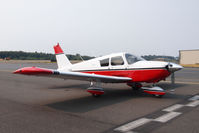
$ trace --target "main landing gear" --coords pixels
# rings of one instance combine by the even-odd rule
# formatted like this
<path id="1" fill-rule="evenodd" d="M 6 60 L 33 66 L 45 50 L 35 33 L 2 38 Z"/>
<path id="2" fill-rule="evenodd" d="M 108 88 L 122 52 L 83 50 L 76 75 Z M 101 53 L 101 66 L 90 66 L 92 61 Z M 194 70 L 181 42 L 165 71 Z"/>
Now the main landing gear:
<path id="1" fill-rule="evenodd" d="M 150 94 L 158 98 L 160 98 L 164 95 L 167 93 L 163 90 L 165 89 L 163 89 L 157 86 L 152 85 L 154 86 L 150 87 L 142 87 L 142 84 L 138 83 L 127 83 L 128 86 L 132 87 L 133 90 L 141 90 L 145 93 Z"/>
<path id="2" fill-rule="evenodd" d="M 166 94 L 164 90 L 161 88 L 157 86 L 154 86 L 154 85 L 151 87 L 143 87 L 141 83 L 127 83 L 128 86 L 132 87 L 132 89 L 138 91 L 138 90 L 142 90 L 142 92 L 153 95 L 154 96 L 158 98 L 160 98 L 164 95 Z M 96 81 L 96 82 L 91 81 L 90 86 L 87 90 L 87 92 L 91 93 L 93 97 L 99 97 L 104 94 L 104 90 L 105 89 L 101 88 L 101 83 L 100 81 Z"/>
<path id="3" fill-rule="evenodd" d="M 101 86 L 101 82 L 99 81 L 95 82 L 95 83 L 91 81 L 90 86 L 87 90 L 87 92 L 91 93 L 93 97 L 99 97 L 104 94 L 104 89 L 99 86 Z"/>

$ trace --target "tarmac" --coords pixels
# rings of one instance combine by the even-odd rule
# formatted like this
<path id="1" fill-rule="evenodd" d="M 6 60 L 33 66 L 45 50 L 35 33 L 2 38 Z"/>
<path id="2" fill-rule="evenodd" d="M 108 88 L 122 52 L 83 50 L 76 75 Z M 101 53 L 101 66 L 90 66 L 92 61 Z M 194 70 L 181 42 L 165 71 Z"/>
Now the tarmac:
<path id="1" fill-rule="evenodd" d="M 12 74 L 12 71 L 22 67 L 33 66 L 56 69 L 56 63 L 25 63 L 21 64 L 20 62 L 12 63 L 7 62 L 7 63 L 0 62 L 0 133 L 166 133 L 170 132 L 181 133 L 199 133 L 199 127 L 199 68 L 184 68 L 183 70 L 176 72 L 176 83 L 173 87 L 169 80 L 160 82 L 157 85 L 165 89 L 167 94 L 161 98 L 156 98 L 148 94 L 143 93 L 139 91 L 134 91 L 125 84 L 102 84 L 105 91 L 104 95 L 98 98 L 93 97 L 85 91 L 89 87 L 89 83 L 85 81 L 66 80 L 51 78 L 31 76 Z"/>

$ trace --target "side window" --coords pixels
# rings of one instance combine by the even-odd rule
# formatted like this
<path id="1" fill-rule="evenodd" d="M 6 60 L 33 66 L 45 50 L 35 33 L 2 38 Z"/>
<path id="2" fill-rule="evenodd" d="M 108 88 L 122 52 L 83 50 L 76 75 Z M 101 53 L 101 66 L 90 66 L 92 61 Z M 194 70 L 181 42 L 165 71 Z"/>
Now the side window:
<path id="1" fill-rule="evenodd" d="M 109 66 L 109 58 L 102 60 L 100 60 L 100 63 L 101 67 Z"/>
<path id="2" fill-rule="evenodd" d="M 122 57 L 120 56 L 116 56 L 118 57 L 112 57 L 111 60 L 111 65 L 113 66 L 120 65 L 124 65 L 124 62 Z"/>
<path id="3" fill-rule="evenodd" d="M 137 57 L 134 56 L 130 54 L 126 54 L 125 56 L 128 63 L 128 64 L 132 64 L 138 61 Z"/>

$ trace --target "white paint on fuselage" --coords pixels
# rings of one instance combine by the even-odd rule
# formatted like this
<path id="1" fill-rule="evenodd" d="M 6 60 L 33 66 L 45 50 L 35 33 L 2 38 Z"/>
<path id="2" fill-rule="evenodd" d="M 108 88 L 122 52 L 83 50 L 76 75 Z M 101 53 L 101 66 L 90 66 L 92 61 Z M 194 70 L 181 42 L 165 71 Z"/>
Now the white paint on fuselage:
<path id="1" fill-rule="evenodd" d="M 169 62 L 155 61 L 145 61 L 147 60 L 138 61 L 134 63 L 129 65 L 126 59 L 125 54 L 127 53 L 114 53 L 116 54 L 112 54 L 96 58 L 86 61 L 85 61 L 78 63 L 72 65 L 71 68 L 72 71 L 78 71 L 95 70 L 102 70 L 119 69 L 136 69 L 157 68 L 165 68 L 165 67 L 168 63 Z M 111 58 L 114 57 L 118 57 L 116 56 L 121 56 L 123 59 L 125 64 L 116 66 L 111 66 Z M 109 66 L 101 67 L 100 62 L 100 60 L 102 60 L 106 59 L 109 58 Z"/>
<path id="2" fill-rule="evenodd" d="M 128 67 L 133 69 L 134 68 L 138 69 L 139 68 L 165 68 L 166 66 L 167 64 L 168 66 L 168 62 L 156 61 L 137 61 L 139 62 L 135 62 L 135 63 L 128 66 Z"/>
<path id="3" fill-rule="evenodd" d="M 90 60 L 81 62 L 79 63 L 73 64 L 72 69 L 72 71 L 77 71 L 92 70 L 104 70 L 108 69 L 107 70 L 111 68 L 110 61 L 111 58 L 114 57 L 118 56 L 122 56 L 122 57 L 124 60 L 124 65 L 121 66 L 127 66 L 127 63 L 124 57 L 124 53 L 115 53 L 117 54 L 112 54 L 100 57 L 95 58 Z M 109 58 L 109 66 L 101 67 L 100 62 L 102 60 L 106 59 Z"/>

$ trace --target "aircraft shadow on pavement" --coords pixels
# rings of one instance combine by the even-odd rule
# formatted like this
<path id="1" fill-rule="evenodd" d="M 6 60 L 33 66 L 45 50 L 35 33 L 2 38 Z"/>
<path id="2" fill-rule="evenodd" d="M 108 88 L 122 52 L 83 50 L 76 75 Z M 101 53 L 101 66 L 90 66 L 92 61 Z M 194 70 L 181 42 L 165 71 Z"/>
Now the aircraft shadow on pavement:
<path id="1" fill-rule="evenodd" d="M 48 87 L 48 89 L 66 89 L 67 90 L 73 88 L 77 89 L 88 88 L 89 86 L 89 84 L 79 84 L 75 85 L 68 85 L 56 86 Z"/>
<path id="2" fill-rule="evenodd" d="M 163 83 L 158 83 L 157 86 L 158 86 L 164 89 L 164 90 L 168 90 L 175 89 L 182 87 L 187 86 L 187 84 L 179 83 L 177 83 L 173 85 L 171 83 L 167 83 L 161 82 Z"/>
<path id="3" fill-rule="evenodd" d="M 166 90 L 166 95 L 162 97 L 164 98 L 162 99 L 187 99 L 189 96 L 185 94 L 185 95 L 180 94 L 176 94 L 175 89 L 180 89 L 180 88 L 188 86 L 188 84 L 179 83 L 175 83 L 173 86 L 171 83 L 167 83 L 161 82 L 163 83 L 158 83 L 157 85 L 162 88 L 164 88 L 165 92 Z"/>
<path id="4" fill-rule="evenodd" d="M 140 98 L 156 98 L 152 96 L 152 95 L 144 93 L 141 91 L 133 91 L 131 90 L 133 89 L 124 87 L 124 88 L 119 89 L 109 88 L 105 88 L 105 94 L 100 97 L 96 98 L 92 97 L 91 95 L 84 97 L 82 97 L 78 98 L 55 103 L 49 104 L 47 106 L 52 108 L 68 112 L 77 113 L 82 113 L 86 112 L 100 108 L 118 103 L 126 101 L 131 99 Z M 166 91 L 167 90 L 171 89 L 171 87 L 175 88 L 179 88 L 180 87 L 185 86 L 185 84 L 176 84 L 175 86 L 171 86 L 171 84 L 165 83 L 159 83 L 161 84 L 157 84 L 161 87 L 164 87 Z M 181 99 L 186 97 L 186 96 L 175 94 L 169 94 L 169 93 L 164 96 L 163 95 L 163 99 Z M 79 88 L 77 89 L 83 88 L 82 85 L 73 85 L 75 86 L 70 86 L 71 88 Z M 84 84 L 85 89 L 88 86 Z M 157 100 L 160 100 L 158 97 Z M 65 86 L 65 87 L 69 87 L 69 86 Z"/>
<path id="5" fill-rule="evenodd" d="M 50 104 L 46 105 L 49 107 L 60 110 L 68 112 L 78 113 L 82 113 L 86 112 L 100 108 L 114 104 L 126 101 L 133 98 L 141 98 L 141 94 L 142 95 L 140 92 L 134 93 L 133 93 L 131 89 L 127 90 L 128 89 L 113 90 L 115 89 L 105 89 L 105 94 L 97 98 L 91 96 L 91 95 L 84 97 L 82 97 L 74 99 L 64 101 Z"/>

